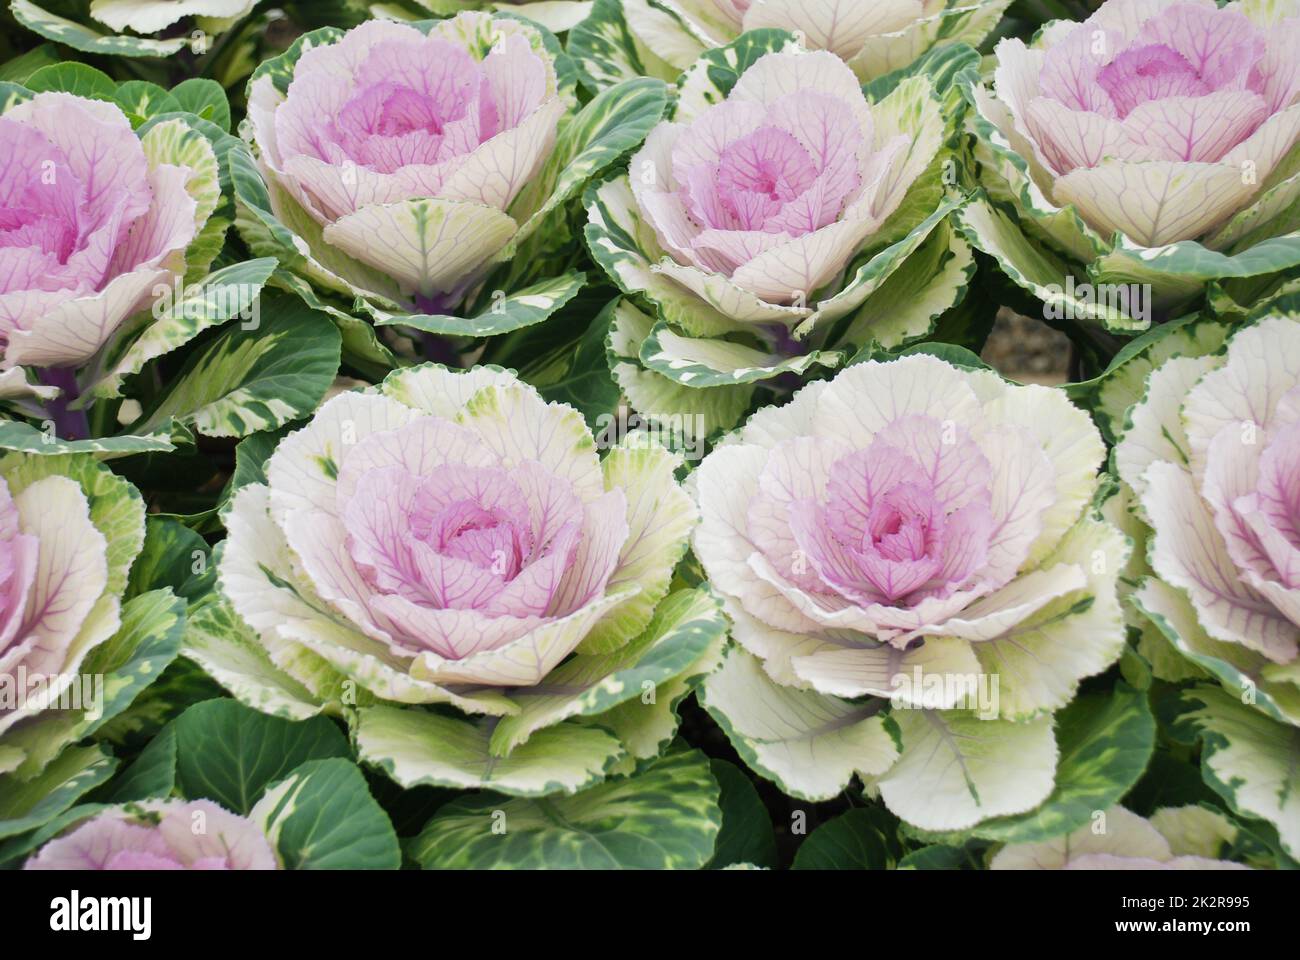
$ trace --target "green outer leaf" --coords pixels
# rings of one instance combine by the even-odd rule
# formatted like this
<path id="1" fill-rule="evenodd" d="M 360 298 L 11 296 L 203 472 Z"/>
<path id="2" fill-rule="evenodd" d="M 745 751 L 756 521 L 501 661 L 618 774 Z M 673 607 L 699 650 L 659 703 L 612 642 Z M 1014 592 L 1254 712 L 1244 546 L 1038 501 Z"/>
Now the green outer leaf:
<path id="1" fill-rule="evenodd" d="M 165 112 L 179 112 L 182 108 L 179 102 L 168 91 L 154 83 L 139 80 L 125 82 L 118 85 L 113 98 L 132 119 L 134 126 L 153 114 Z"/>
<path id="2" fill-rule="evenodd" d="M 494 756 L 507 756 L 538 730 L 575 716 L 596 716 L 620 704 L 632 701 L 687 670 L 725 633 L 726 625 L 718 601 L 703 590 L 683 590 L 669 595 L 656 608 L 650 623 L 641 635 L 611 653 L 577 654 L 552 671 L 538 687 L 517 689 L 511 698 L 521 707 L 518 713 L 502 718 L 491 735 L 490 748 Z"/>
<path id="3" fill-rule="evenodd" d="M 132 57 L 170 57 L 188 45 L 189 37 L 181 37 L 165 40 L 157 40 L 105 33 L 46 11 L 28 0 L 11 0 L 10 11 L 19 23 L 44 37 L 86 53 Z"/>
<path id="4" fill-rule="evenodd" d="M 782 50 L 796 42 L 793 34 L 783 30 L 765 28 L 746 32 L 729 44 L 705 52 L 678 80 L 679 97 L 672 115 L 674 121 L 687 121 L 699 115 L 702 110 L 725 100 L 740 76 L 764 55 Z"/>
<path id="5" fill-rule="evenodd" d="M 211 799 L 232 812 L 247 815 L 267 787 L 307 760 L 349 756 L 348 744 L 336 724 L 322 716 L 299 722 L 265 716 L 235 701 L 221 699 L 195 704 L 172 723 L 176 739 L 176 787 L 186 799 Z"/>
<path id="6" fill-rule="evenodd" d="M 1243 817 L 1264 819 L 1277 828 L 1280 840 L 1287 854 L 1300 860 L 1300 728 L 1278 723 L 1216 686 L 1199 686 L 1183 692 L 1170 731 L 1184 743 L 1200 739 L 1203 749 L 1201 769 L 1205 782 L 1224 799 L 1232 810 Z"/>
<path id="7" fill-rule="evenodd" d="M 899 870 L 935 870 L 984 869 L 985 867 L 979 848 L 942 845 L 935 844 L 913 851 L 902 858 L 897 865 Z"/>
<path id="8" fill-rule="evenodd" d="M 371 309 L 377 326 L 398 325 L 443 335 L 481 337 L 504 333 L 541 323 L 574 298 L 584 285 L 587 276 L 582 271 L 571 271 L 563 275 L 543 280 L 508 295 L 491 295 L 491 302 L 475 316 L 464 318 L 455 316 L 389 313 L 378 308 Z"/>
<path id="9" fill-rule="evenodd" d="M 334 324 L 299 300 L 279 293 L 262 297 L 260 322 L 252 329 L 233 327 L 191 358 L 172 387 L 147 418 L 144 430 L 175 418 L 194 424 L 199 433 L 216 437 L 240 437 L 257 431 L 273 429 L 312 412 L 333 383 L 340 361 L 341 339 Z"/>
<path id="10" fill-rule="evenodd" d="M 45 431 L 23 421 L 3 420 L 0 424 L 0 449 L 14 450 L 29 455 L 52 456 L 102 454 L 117 456 L 151 452 L 169 452 L 176 449 L 170 429 L 164 429 L 148 435 L 129 435 L 72 441 L 60 439 Z"/>
<path id="11" fill-rule="evenodd" d="M 247 315 L 278 265 L 273 258 L 260 258 L 227 266 L 207 275 L 200 283 L 185 286 L 173 304 L 154 318 L 133 341 L 115 353 L 110 366 L 85 393 L 101 399 L 119 396 L 124 379 L 139 372 L 147 363 L 184 345 L 208 328 L 231 319 Z"/>
<path id="12" fill-rule="evenodd" d="M 0 839 L 21 834 L 41 826 L 65 811 L 80 797 L 110 778 L 118 762 L 100 747 L 90 747 L 74 747 L 64 751 L 34 779 L 23 782 L 12 774 L 0 775 Z"/>
<path id="13" fill-rule="evenodd" d="M 580 80 L 584 87 L 595 92 L 629 78 L 650 76 L 671 82 L 677 78 L 679 71 L 644 47 L 631 32 L 622 13 L 620 0 L 595 0 L 589 16 L 567 33 L 567 51 L 576 62 Z"/>
<path id="14" fill-rule="evenodd" d="M 229 133 L 231 129 L 231 115 L 229 103 L 224 90 L 221 85 L 210 79 L 196 77 L 185 80 L 172 89 L 171 94 L 180 104 L 179 109 L 215 123 L 224 131 Z"/>
<path id="15" fill-rule="evenodd" d="M 268 837 L 273 840 L 285 869 L 343 870 L 397 869 L 402 861 L 398 840 L 388 816 L 371 795 L 363 775 L 354 763 L 342 757 L 307 761 L 294 769 L 286 778 L 269 786 L 251 816 L 263 825 Z"/>
<path id="16" fill-rule="evenodd" d="M 723 817 L 718 807 L 719 789 L 703 753 L 693 751 L 670 754 L 635 776 L 592 787 L 574 796 L 539 800 L 507 799 L 486 795 L 459 799 L 443 806 L 406 851 L 426 869 L 694 869 L 703 866 L 712 855 Z"/>
<path id="17" fill-rule="evenodd" d="M 391 779 L 407 788 L 423 785 L 491 789 L 514 796 L 536 797 L 563 792 L 572 794 L 602 780 L 625 753 L 617 738 L 596 727 L 567 723 L 541 729 L 505 757 L 494 756 L 488 747 L 496 719 L 472 721 L 421 710 L 379 705 L 358 710 L 355 738 L 361 760 L 382 769 Z"/>
<path id="18" fill-rule="evenodd" d="M 1069 833 L 1088 824 L 1094 811 L 1106 809 L 1118 802 L 1141 777 L 1155 745 L 1155 722 L 1143 694 L 1120 681 L 1110 693 L 1081 696 L 1057 714 L 1056 727 L 1059 756 L 1053 792 L 1041 806 L 1027 814 L 993 819 L 980 824 L 970 832 L 977 837 L 1011 843 L 1033 842 Z"/>
<path id="19" fill-rule="evenodd" d="M 242 703 L 265 714 L 293 720 L 304 720 L 321 713 L 325 706 L 302 684 L 273 664 L 261 642 L 243 623 L 227 602 L 214 593 L 200 603 L 191 611 L 184 639 L 183 653 Z"/>
<path id="20" fill-rule="evenodd" d="M 522 257 L 526 260 L 537 258 L 558 241 L 569 244 L 568 230 L 560 231 L 556 219 L 563 204 L 580 193 L 586 184 L 621 157 L 639 145 L 662 118 L 668 101 L 666 86 L 660 80 L 642 77 L 623 82 L 600 93 L 566 124 L 562 125 L 554 150 L 540 173 L 517 196 L 508 211 L 520 224 L 519 230 L 499 256 L 500 260 Z"/>
<path id="21" fill-rule="evenodd" d="M 177 745 L 176 726 L 170 723 L 157 734 L 114 782 L 107 798 L 111 803 L 124 803 L 133 801 L 166 797 L 172 794 L 176 787 Z"/>
<path id="22" fill-rule="evenodd" d="M 728 387 L 769 379 L 788 373 L 803 375 L 815 366 L 838 367 L 844 355 L 834 351 L 814 351 L 792 357 L 766 353 L 755 348 L 723 340 L 684 337 L 674 332 L 666 322 L 659 321 L 641 344 L 639 360 L 646 368 L 680 385 L 693 388 Z"/>
<path id="23" fill-rule="evenodd" d="M 180 522 L 165 517 L 151 516 L 146 518 L 146 535 L 144 545 L 131 570 L 126 595 L 132 597 L 150 590 L 166 587 L 187 600 L 196 599 L 211 588 L 214 578 L 211 549 L 203 538 Z"/>
<path id="24" fill-rule="evenodd" d="M 853 809 L 817 827 L 801 844 L 794 858 L 792 869 L 822 869 L 871 870 L 894 869 L 902 856 L 902 846 L 898 838 L 899 820 L 881 806 L 872 805 Z"/>
<path id="25" fill-rule="evenodd" d="M 117 92 L 117 84 L 106 74 L 85 64 L 70 62 L 65 62 L 39 69 L 28 77 L 25 86 L 33 93 L 52 91 L 68 93 L 83 97 L 113 102 Z"/>
<path id="26" fill-rule="evenodd" d="M 777 851 L 773 825 L 766 808 L 753 784 L 740 768 L 724 760 L 711 759 L 710 770 L 720 789 L 719 805 L 722 815 L 722 824 L 708 868 L 718 869 L 737 864 L 747 864 L 759 867 L 774 868 L 777 864 Z"/>

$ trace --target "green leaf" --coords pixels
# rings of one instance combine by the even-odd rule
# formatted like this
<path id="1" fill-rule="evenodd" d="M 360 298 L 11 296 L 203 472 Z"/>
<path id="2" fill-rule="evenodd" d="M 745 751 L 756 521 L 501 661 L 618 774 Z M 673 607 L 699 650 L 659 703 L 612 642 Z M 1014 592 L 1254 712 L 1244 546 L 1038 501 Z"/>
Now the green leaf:
<path id="1" fill-rule="evenodd" d="M 872 805 L 851 810 L 816 828 L 801 844 L 794 858 L 792 869 L 818 869 L 871 870 L 894 869 L 903 855 L 898 836 L 898 820 L 881 807 Z"/>
<path id="2" fill-rule="evenodd" d="M 1264 819 L 1274 826 L 1287 855 L 1300 859 L 1300 728 L 1277 722 L 1218 687 L 1204 685 L 1182 692 L 1171 732 L 1183 742 L 1193 742 L 1199 738 L 1203 747 L 1201 770 L 1206 783 L 1218 793 L 1239 816 Z"/>
<path id="3" fill-rule="evenodd" d="M 648 369 L 676 383 L 693 388 L 728 387 L 772 378 L 788 373 L 803 375 L 817 365 L 833 369 L 841 363 L 844 354 L 834 351 L 813 351 L 792 357 L 721 339 L 687 337 L 674 332 L 668 324 L 661 321 L 655 325 L 640 347 L 640 361 Z"/>
<path id="4" fill-rule="evenodd" d="M 829 799 L 842 792 L 856 772 L 870 777 L 886 772 L 898 757 L 897 727 L 878 713 L 883 700 L 858 703 L 774 683 L 754 656 L 732 646 L 720 670 L 707 677 L 698 694 L 699 701 L 716 720 L 748 766 L 792 796 L 813 801 Z"/>
<path id="5" fill-rule="evenodd" d="M 718 601 L 702 590 L 680 590 L 660 602 L 643 634 L 613 652 L 575 655 L 549 673 L 541 684 L 512 691 L 512 699 L 520 706 L 518 713 L 501 718 L 491 736 L 490 748 L 494 756 L 508 756 L 538 731 L 575 716 L 595 717 L 616 706 L 653 695 L 652 703 L 657 703 L 657 688 L 686 671 L 723 638 L 726 627 Z"/>
<path id="6" fill-rule="evenodd" d="M 274 843 L 286 870 L 337 870 L 398 869 L 401 859 L 397 837 L 386 813 L 373 798 L 359 769 L 349 760 L 336 758 L 307 761 L 293 770 L 286 778 L 269 786 L 251 814 Z"/>
<path id="7" fill-rule="evenodd" d="M 176 787 L 186 799 L 211 799 L 232 812 L 248 815 L 266 787 L 308 760 L 350 756 L 347 742 L 335 723 L 321 716 L 299 722 L 265 716 L 233 700 L 210 700 L 189 708 L 172 725 L 176 739 Z"/>
<path id="8" fill-rule="evenodd" d="M 189 342 L 206 329 L 236 317 L 250 319 L 262 289 L 276 268 L 276 261 L 267 257 L 230 265 L 214 272 L 198 283 L 182 287 L 178 282 L 169 292 L 170 296 L 157 301 L 153 321 L 145 326 L 139 335 L 114 346 L 104 370 L 86 392 L 97 398 L 119 397 L 124 378 L 139 372 L 150 361 L 166 354 Z"/>
<path id="9" fill-rule="evenodd" d="M 741 75 L 766 54 L 783 50 L 796 42 L 793 34 L 783 30 L 773 29 L 759 29 L 745 32 L 732 43 L 706 51 L 678 80 L 679 97 L 673 114 L 674 121 L 685 122 L 695 118 L 704 110 L 725 100 Z"/>
<path id="10" fill-rule="evenodd" d="M 112 804 L 166 797 L 172 794 L 176 785 L 177 751 L 176 726 L 168 725 L 151 740 L 126 770 L 114 782 L 107 798 Z"/>
<path id="11" fill-rule="evenodd" d="M 733 764 L 717 759 L 711 759 L 710 769 L 720 788 L 719 806 L 722 814 L 722 826 L 718 835 L 713 856 L 708 865 L 709 869 L 718 869 L 737 864 L 746 864 L 758 867 L 773 868 L 777 866 L 777 850 L 773 825 L 767 810 L 754 785 L 746 774 Z"/>
<path id="12" fill-rule="evenodd" d="M 116 88 L 114 99 L 132 119 L 133 125 L 137 125 L 156 113 L 176 112 L 181 110 L 181 105 L 167 90 L 151 82 L 138 80 L 122 83 Z"/>
<path id="13" fill-rule="evenodd" d="M 634 77 L 649 76 L 668 81 L 676 80 L 679 71 L 655 55 L 640 42 L 629 28 L 619 0 L 595 0 L 587 18 L 570 30 L 567 39 L 567 53 L 576 60 L 582 85 L 595 92 Z"/>
<path id="14" fill-rule="evenodd" d="M 912 852 L 903 857 L 898 864 L 898 869 L 937 870 L 980 870 L 985 869 L 980 847 L 970 844 L 964 846 L 931 845 Z"/>
<path id="15" fill-rule="evenodd" d="M 469 720 L 416 709 L 379 705 L 359 710 L 355 738 L 361 760 L 382 769 L 392 780 L 408 788 L 422 785 L 490 789 L 513 796 L 538 797 L 562 792 L 572 794 L 600 781 L 625 754 L 617 739 L 603 729 L 566 722 L 539 730 L 505 757 L 494 755 L 489 746 L 497 718 Z"/>
<path id="16" fill-rule="evenodd" d="M 62 752 L 56 760 L 48 765 L 34 779 L 24 780 L 11 773 L 0 775 L 0 839 L 15 836 L 40 827 L 68 809 L 78 798 L 109 779 L 118 761 L 97 747 L 74 747 Z"/>
<path id="17" fill-rule="evenodd" d="M 546 400 L 570 405 L 581 412 L 593 431 L 599 430 L 601 416 L 611 414 L 618 406 L 620 391 L 604 366 L 605 349 L 614 303 L 607 301 L 608 289 L 589 288 L 565 306 L 547 325 L 493 341 L 490 362 L 517 371 L 521 379 L 535 386 Z"/>
<path id="18" fill-rule="evenodd" d="M 213 679 L 243 703 L 265 714 L 295 720 L 307 719 L 321 712 L 324 705 L 302 684 L 273 664 L 258 637 L 249 630 L 225 600 L 214 594 L 191 611 L 184 639 L 184 655 L 199 665 Z"/>
<path id="19" fill-rule="evenodd" d="M 144 430 L 174 418 L 193 424 L 201 434 L 216 437 L 241 437 L 257 431 L 272 429 L 312 413 L 332 383 L 340 362 L 341 339 L 330 319 L 307 307 L 301 300 L 286 294 L 268 293 L 260 299 L 260 318 L 227 331 L 191 358 L 145 423 Z"/>
<path id="20" fill-rule="evenodd" d="M 48 11 L 27 0 L 11 0 L 10 11 L 19 23 L 45 38 L 86 53 L 132 57 L 170 57 L 188 45 L 190 39 L 184 36 L 163 40 L 158 40 L 105 33 Z"/>
<path id="21" fill-rule="evenodd" d="M 1155 741 L 1155 722 L 1143 694 L 1120 681 L 1112 692 L 1081 696 L 1060 712 L 1056 719 L 1057 740 L 1060 753 L 1052 794 L 1038 808 L 1026 814 L 985 821 L 971 832 L 977 837 L 1011 843 L 1033 842 L 1068 833 L 1088 824 L 1094 811 L 1107 809 L 1119 801 L 1140 778 L 1151 756 Z"/>
<path id="22" fill-rule="evenodd" d="M 114 101 L 117 91 L 117 85 L 108 75 L 85 64 L 68 62 L 40 68 L 30 76 L 25 85 L 33 93 L 52 91 L 63 92 L 93 99 Z"/>
<path id="23" fill-rule="evenodd" d="M 543 280 L 508 295 L 501 291 L 493 291 L 488 305 L 475 316 L 463 318 L 455 316 L 389 313 L 378 308 L 371 309 L 377 326 L 400 325 L 442 335 L 469 336 L 492 336 L 541 323 L 570 301 L 582 289 L 586 278 L 582 271 L 573 271 L 560 276 Z"/>
<path id="24" fill-rule="evenodd" d="M 55 46 L 49 43 L 44 43 L 0 65 L 0 82 L 22 84 L 34 72 L 40 68 L 58 63 L 61 59 Z"/>
<path id="25" fill-rule="evenodd" d="M 455 800 L 443 806 L 406 850 L 424 869 L 695 869 L 704 865 L 713 853 L 722 818 L 718 805 L 719 788 L 710 771 L 709 760 L 697 751 L 672 753 L 635 776 L 595 786 L 572 797 L 537 799 L 508 799 L 486 795 Z"/>
<path id="26" fill-rule="evenodd" d="M 25 422 L 13 420 L 0 420 L 0 448 L 43 456 L 58 456 L 80 454 L 100 454 L 115 456 L 154 452 L 169 452 L 176 449 L 173 432 L 169 425 L 147 435 L 129 435 L 78 440 L 62 440 L 54 434 L 52 420 L 49 429 L 40 429 Z"/>
<path id="27" fill-rule="evenodd" d="M 556 224 L 561 212 L 559 208 L 583 189 L 586 184 L 621 157 L 639 145 L 662 117 L 667 104 L 667 91 L 663 81 L 642 77 L 625 81 L 600 93 L 561 128 L 555 146 L 542 171 L 519 193 L 508 211 L 521 224 L 519 230 L 499 256 L 500 261 L 523 258 L 525 262 L 538 259 L 556 244 L 566 245 L 572 241 Z"/>
<path id="28" fill-rule="evenodd" d="M 185 80 L 172 89 L 171 94 L 180 104 L 179 109 L 215 123 L 224 131 L 229 133 L 231 129 L 231 114 L 229 104 L 224 90 L 219 83 L 209 79 L 196 77 Z"/>
<path id="29" fill-rule="evenodd" d="M 196 599 L 211 588 L 215 578 L 211 557 L 211 549 L 203 538 L 180 522 L 167 518 L 152 516 L 146 519 L 146 535 L 144 545 L 132 568 L 126 594 L 131 597 L 153 589 L 170 588 L 179 596 L 188 601 Z"/>

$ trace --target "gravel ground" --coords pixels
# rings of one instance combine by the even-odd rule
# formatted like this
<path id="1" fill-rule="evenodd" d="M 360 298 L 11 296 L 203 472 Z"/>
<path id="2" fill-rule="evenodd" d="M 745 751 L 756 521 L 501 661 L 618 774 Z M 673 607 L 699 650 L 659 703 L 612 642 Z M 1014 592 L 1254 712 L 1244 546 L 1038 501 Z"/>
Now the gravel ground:
<path id="1" fill-rule="evenodd" d="M 1036 319 L 1024 316 L 1003 307 L 999 312 L 993 329 L 982 352 L 982 359 L 1006 376 L 1019 382 L 1053 385 L 1064 383 L 1068 378 L 1070 346 L 1066 336 Z"/>

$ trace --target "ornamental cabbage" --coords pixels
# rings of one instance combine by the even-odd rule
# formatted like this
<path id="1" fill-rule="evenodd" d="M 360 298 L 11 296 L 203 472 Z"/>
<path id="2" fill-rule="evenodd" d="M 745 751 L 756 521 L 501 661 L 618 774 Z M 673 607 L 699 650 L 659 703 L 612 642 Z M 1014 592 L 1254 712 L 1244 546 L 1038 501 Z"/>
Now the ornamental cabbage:
<path id="1" fill-rule="evenodd" d="M 730 43 L 744 32 L 774 27 L 794 34 L 810 49 L 826 50 L 843 60 L 862 81 L 871 80 L 905 67 L 936 45 L 959 42 L 977 47 L 994 28 L 1011 0 L 790 0 L 686 0 L 668 6 L 643 0 L 597 0 L 590 19 L 575 29 L 570 50 L 578 56 L 595 84 L 643 71 L 670 81 L 708 51 Z"/>
<path id="2" fill-rule="evenodd" d="M 944 218 L 953 207 L 941 183 L 944 115 L 925 74 L 905 78 L 879 103 L 869 103 L 852 71 L 827 51 L 804 52 L 776 33 L 757 45 L 744 42 L 708 55 L 682 78 L 674 119 L 654 128 L 626 173 L 589 190 L 587 240 L 593 255 L 630 298 L 630 309 L 618 315 L 611 343 L 617 357 L 654 374 L 639 391 L 629 377 L 618 378 L 639 412 L 653 416 L 681 407 L 717 405 L 716 426 L 731 427 L 745 406 L 756 382 L 842 362 L 848 350 L 874 343 L 894 347 L 928 334 L 936 317 L 961 299 L 974 269 L 970 249 L 950 233 Z M 723 399 L 705 398 L 706 388 L 722 388 Z"/>
<path id="3" fill-rule="evenodd" d="M 1000 261 L 1010 277 L 1041 300 L 1119 329 L 1140 329 L 1150 319 L 1126 304 L 1096 303 L 1073 295 L 1074 283 L 1150 285 L 1149 303 L 1159 320 L 1202 294 L 1208 281 L 1225 281 L 1229 295 L 1257 295 L 1278 272 L 1300 264 L 1300 237 L 1288 212 L 1300 190 L 1295 145 L 1300 134 L 1300 76 L 1293 68 L 1293 53 L 1300 41 L 1300 8 L 1295 1 L 1230 3 L 1220 9 L 1212 0 L 1110 0 L 1083 23 L 1060 21 L 1046 27 L 1031 46 L 1011 37 L 997 44 L 993 91 L 969 82 L 982 182 L 994 204 L 973 204 L 962 213 L 967 238 Z"/>
<path id="4" fill-rule="evenodd" d="M 281 868 L 275 853 L 263 830 L 252 820 L 233 814 L 211 801 L 154 800 L 104 811 L 45 845 L 23 865 L 26 870 L 272 870 Z"/>
<path id="5" fill-rule="evenodd" d="M 216 159 L 205 139 L 193 134 L 190 165 L 173 161 L 175 141 L 184 128 L 180 120 L 154 126 L 140 137 L 117 104 L 51 91 L 17 101 L 0 116 L 0 143 L 11 160 L 0 173 L 0 188 L 5 196 L 0 212 L 5 268 L 0 288 L 0 337 L 6 371 L 20 364 L 40 368 L 78 367 L 96 355 L 132 315 L 152 304 L 156 287 L 169 288 L 186 270 L 185 252 L 216 206 Z"/>
<path id="6" fill-rule="evenodd" d="M 733 623 L 734 650 L 722 670 L 705 681 L 702 698 L 751 765 L 795 795 L 813 799 L 836 795 L 855 771 L 875 782 L 886 804 L 902 818 L 927 830 L 962 830 L 990 817 L 1023 813 L 1041 804 L 1052 788 L 1056 754 L 1050 713 L 1070 703 L 1081 679 L 1100 673 L 1119 657 L 1125 641 L 1115 581 L 1129 551 L 1125 539 L 1090 508 L 1106 448 L 1091 420 L 1055 389 L 1008 384 L 991 371 L 961 368 L 917 354 L 886 363 L 866 362 L 804 388 L 785 406 L 762 409 L 706 458 L 692 477 L 702 516 L 692 546 Z"/>
<path id="7" fill-rule="evenodd" d="M 241 230 L 254 251 L 278 257 L 297 275 L 295 289 L 313 304 L 322 299 L 345 329 L 357 330 L 353 300 L 380 323 L 401 323 L 433 333 L 478 336 L 541 321 L 581 288 L 583 274 L 558 268 L 547 274 L 541 252 L 568 239 L 559 208 L 592 172 L 638 142 L 664 107 L 663 85 L 646 79 L 609 92 L 578 113 L 571 68 L 552 35 L 525 20 L 470 11 L 450 19 L 409 25 L 374 19 L 346 32 L 326 27 L 299 39 L 288 53 L 259 67 L 249 85 L 249 118 L 258 171 L 242 165 L 235 182 L 242 203 Z M 368 359 L 393 366 L 386 346 L 370 344 Z M 541 270 L 546 279 L 535 288 L 520 279 Z M 451 315 L 469 308 L 482 308 L 474 318 Z"/>
<path id="8" fill-rule="evenodd" d="M 526 794 L 575 789 L 596 779 L 626 751 L 617 737 L 593 727 L 563 723 L 569 717 L 602 713 L 643 692 L 620 675 L 650 652 L 676 649 L 676 663 L 656 678 L 666 684 L 708 660 L 722 634 L 714 603 L 699 590 L 668 592 L 670 576 L 695 521 L 695 510 L 672 476 L 676 460 L 663 448 L 619 444 L 602 459 L 581 416 L 570 407 L 548 402 L 509 372 L 485 367 L 462 373 L 428 364 L 392 374 L 380 388 L 341 394 L 323 405 L 308 426 L 284 439 L 266 464 L 266 482 L 240 488 L 226 516 L 229 535 L 219 573 L 223 593 L 259 639 L 269 661 L 261 676 L 225 678 L 220 652 L 195 651 L 232 689 L 257 706 L 269 703 L 267 676 L 325 710 L 360 706 L 358 744 L 364 757 L 403 781 L 469 786 L 493 776 L 495 789 Z M 630 723 L 662 725 L 628 742 L 636 755 L 654 755 L 676 726 L 671 710 L 689 688 L 683 682 L 674 697 L 665 692 Z M 447 704 L 491 719 L 473 723 L 399 705 Z M 562 759 L 544 764 L 553 749 Z M 479 759 L 490 769 L 472 772 Z"/>
<path id="9" fill-rule="evenodd" d="M 1300 722 L 1300 386 L 1300 317 L 1279 312 L 1232 331 L 1224 348 L 1215 353 L 1216 338 L 1197 329 L 1219 325 L 1193 322 L 1166 334 L 1176 352 L 1154 367 L 1147 379 L 1145 395 L 1130 409 L 1113 458 L 1124 487 L 1115 509 L 1128 508 L 1135 538 L 1146 540 L 1146 564 L 1128 574 L 1135 584 L 1131 599 L 1143 630 L 1139 648 L 1161 678 L 1172 681 L 1214 678 L 1225 688 L 1194 687 L 1184 694 L 1183 720 L 1190 740 L 1205 738 L 1207 779 L 1235 808 L 1277 824 L 1283 845 L 1294 854 L 1300 847 L 1300 811 L 1290 791 L 1273 789 L 1298 762 L 1294 733 Z"/>

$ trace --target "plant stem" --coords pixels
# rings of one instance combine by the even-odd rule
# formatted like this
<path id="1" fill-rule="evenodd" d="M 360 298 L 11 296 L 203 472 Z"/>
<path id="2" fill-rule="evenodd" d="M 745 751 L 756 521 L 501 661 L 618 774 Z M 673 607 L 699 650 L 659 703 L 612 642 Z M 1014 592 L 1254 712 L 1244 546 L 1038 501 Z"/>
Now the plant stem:
<path id="1" fill-rule="evenodd" d="M 69 440 L 89 439 L 90 435 L 89 425 L 85 411 L 69 409 L 70 405 L 80 396 L 75 368 L 46 368 L 40 372 L 40 381 L 47 385 L 59 387 L 61 392 L 58 397 L 46 402 L 45 409 L 50 420 L 54 423 L 56 434 L 60 439 Z"/>

